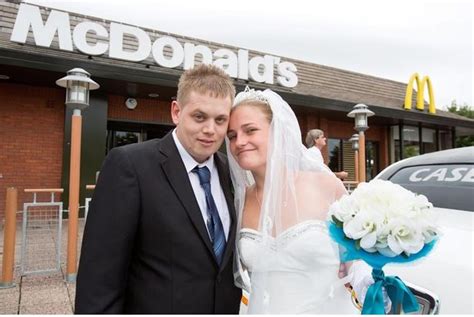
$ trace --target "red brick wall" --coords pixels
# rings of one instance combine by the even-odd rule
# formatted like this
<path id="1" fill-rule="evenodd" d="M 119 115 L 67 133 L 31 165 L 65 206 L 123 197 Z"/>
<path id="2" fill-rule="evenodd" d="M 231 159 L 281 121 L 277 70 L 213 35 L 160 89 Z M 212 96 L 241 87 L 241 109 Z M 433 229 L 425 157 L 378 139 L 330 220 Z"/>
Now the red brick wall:
<path id="1" fill-rule="evenodd" d="M 4 83 L 0 83 L 0 173 L 2 177 L 0 181 L 0 221 L 3 221 L 6 191 L 6 187 L 17 187 L 19 196 L 18 209 L 22 210 L 24 202 L 31 201 L 32 195 L 23 193 L 24 188 L 59 188 L 61 184 L 63 144 L 64 132 L 64 89 L 40 87 Z M 38 198 L 48 198 L 43 195 Z"/>
<path id="2" fill-rule="evenodd" d="M 172 124 L 170 111 L 171 101 L 163 101 L 156 99 L 137 98 L 137 107 L 133 110 L 126 109 L 125 103 L 126 97 L 115 95 L 109 95 L 108 100 L 108 119 L 131 120 L 141 122 L 152 122 L 157 123 Z"/>

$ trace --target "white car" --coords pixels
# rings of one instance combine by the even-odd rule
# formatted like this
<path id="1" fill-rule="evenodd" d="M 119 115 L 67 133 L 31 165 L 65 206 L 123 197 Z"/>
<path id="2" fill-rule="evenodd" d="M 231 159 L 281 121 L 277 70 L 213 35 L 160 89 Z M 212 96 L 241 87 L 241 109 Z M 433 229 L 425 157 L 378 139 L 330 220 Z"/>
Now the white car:
<path id="1" fill-rule="evenodd" d="M 376 178 L 391 181 L 400 185 L 414 192 L 425 195 L 434 206 L 442 233 L 437 244 L 431 253 L 425 258 L 412 264 L 398 265 L 387 265 L 384 269 L 385 275 L 396 275 L 412 287 L 420 302 L 424 300 L 432 301 L 426 305 L 421 305 L 419 313 L 444 314 L 474 314 L 474 255 L 474 147 L 466 147 L 430 153 L 410 158 L 394 163 L 382 171 Z"/>

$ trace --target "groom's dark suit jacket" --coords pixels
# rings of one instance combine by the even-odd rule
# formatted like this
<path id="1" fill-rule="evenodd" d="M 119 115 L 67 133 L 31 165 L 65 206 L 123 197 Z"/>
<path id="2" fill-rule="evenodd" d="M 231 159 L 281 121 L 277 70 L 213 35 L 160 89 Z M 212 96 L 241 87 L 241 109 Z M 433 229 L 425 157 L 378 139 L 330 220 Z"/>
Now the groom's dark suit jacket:
<path id="1" fill-rule="evenodd" d="M 170 132 L 163 138 L 113 149 L 104 162 L 91 203 L 85 228 L 77 281 L 75 313 L 146 313 L 213 314 L 238 313 L 241 291 L 234 285 L 232 265 L 236 231 L 236 219 L 231 190 L 231 182 L 225 156 L 217 152 L 214 157 L 230 214 L 231 224 L 227 245 L 221 267 L 216 262 L 204 221 L 183 163 Z"/>

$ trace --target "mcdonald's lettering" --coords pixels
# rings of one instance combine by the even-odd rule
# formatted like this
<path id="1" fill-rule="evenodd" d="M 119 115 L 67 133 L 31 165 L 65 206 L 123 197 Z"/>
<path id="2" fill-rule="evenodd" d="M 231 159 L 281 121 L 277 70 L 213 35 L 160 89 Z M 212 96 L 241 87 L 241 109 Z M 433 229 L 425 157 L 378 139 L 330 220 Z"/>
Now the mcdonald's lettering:
<path id="1" fill-rule="evenodd" d="M 414 73 L 411 77 L 408 83 L 406 91 L 405 99 L 404 108 L 411 111 L 412 103 L 412 99 L 413 83 L 416 79 L 417 89 L 417 96 L 416 101 L 417 99 L 416 109 L 423 111 L 424 109 L 424 96 L 425 84 L 427 84 L 429 96 L 429 113 L 435 114 L 436 112 L 434 97 L 434 94 L 430 78 L 427 76 L 425 76 L 420 80 L 418 73 Z"/>
<path id="2" fill-rule="evenodd" d="M 297 68 L 293 63 L 286 61 L 282 62 L 280 57 L 269 55 L 249 57 L 249 51 L 244 49 L 232 50 L 225 48 L 218 49 L 213 52 L 209 47 L 186 42 L 182 43 L 172 36 L 161 36 L 152 41 L 150 34 L 138 27 L 113 22 L 101 24 L 90 21 L 84 21 L 75 25 L 71 34 L 71 20 L 68 12 L 51 10 L 45 23 L 39 7 L 21 2 L 10 40 L 14 42 L 25 44 L 31 28 L 35 45 L 50 48 L 57 33 L 59 49 L 72 52 L 75 46 L 79 52 L 92 56 L 102 56 L 106 54 L 111 58 L 135 62 L 142 62 L 151 55 L 157 64 L 163 67 L 189 69 L 194 67 L 196 55 L 202 56 L 203 63 L 212 64 L 222 68 L 230 77 L 262 83 L 274 84 L 275 80 L 280 85 L 286 87 L 294 87 L 298 84 Z M 136 42 L 136 49 L 132 50 L 124 48 L 125 37 L 134 37 Z M 95 33 L 98 39 L 96 43 L 89 43 L 86 37 L 88 33 Z M 171 47 L 171 55 L 165 52 Z M 107 31 L 106 25 L 110 25 Z"/>

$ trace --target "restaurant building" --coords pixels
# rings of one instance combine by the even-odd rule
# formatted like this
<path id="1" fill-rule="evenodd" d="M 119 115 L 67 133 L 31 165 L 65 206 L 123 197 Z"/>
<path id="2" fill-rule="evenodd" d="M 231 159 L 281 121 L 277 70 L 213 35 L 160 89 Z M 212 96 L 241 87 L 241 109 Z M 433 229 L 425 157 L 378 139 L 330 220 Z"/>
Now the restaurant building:
<path id="1" fill-rule="evenodd" d="M 19 188 L 20 204 L 31 198 L 21 191 L 26 188 L 64 188 L 68 193 L 71 110 L 65 108 L 65 90 L 54 83 L 69 70 L 77 67 L 85 69 L 100 86 L 98 90 L 91 91 L 89 107 L 83 111 L 81 166 L 81 202 L 87 195 L 85 184 L 95 184 L 95 178 L 108 151 L 113 147 L 162 137 L 173 128 L 170 112 L 170 103 L 176 95 L 178 80 L 183 71 L 203 62 L 222 66 L 233 78 L 238 91 L 243 90 L 246 85 L 258 89 L 270 88 L 280 94 L 293 108 L 299 121 L 303 140 L 307 130 L 321 128 L 328 138 L 328 145 L 323 151 L 324 158 L 333 171 L 346 170 L 350 179 L 354 179 L 354 153 L 348 140 L 355 132 L 353 119 L 346 117 L 356 103 L 364 103 L 376 114 L 368 120 L 370 128 L 366 131 L 366 160 L 368 181 L 389 164 L 406 157 L 453 147 L 455 135 L 474 134 L 474 120 L 434 108 L 434 100 L 425 101 L 423 97 L 418 109 L 413 83 L 419 83 L 433 93 L 430 80 L 412 77 L 408 73 L 406 83 L 278 56 L 267 53 L 207 41 L 83 15 L 14 1 L 0 3 L 0 212 L 4 212 L 6 187 Z M 412 94 L 413 109 L 406 109 L 405 101 L 407 92 Z"/>

